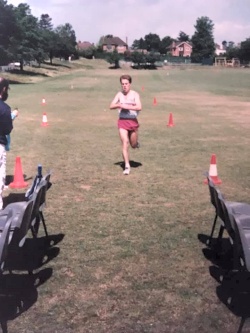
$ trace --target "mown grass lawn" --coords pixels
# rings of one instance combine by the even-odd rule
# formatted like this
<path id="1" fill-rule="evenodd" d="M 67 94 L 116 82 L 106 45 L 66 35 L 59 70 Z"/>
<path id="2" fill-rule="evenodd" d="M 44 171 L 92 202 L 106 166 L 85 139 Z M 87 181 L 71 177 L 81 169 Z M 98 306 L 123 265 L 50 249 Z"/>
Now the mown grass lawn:
<path id="1" fill-rule="evenodd" d="M 12 148 L 7 157 L 7 173 L 13 175 L 16 155 L 21 157 L 23 170 L 27 178 L 34 176 L 37 164 L 42 164 L 44 170 L 53 169 L 52 181 L 53 185 L 48 194 L 48 203 L 45 214 L 49 231 L 51 235 L 64 234 L 63 240 L 56 245 L 61 252 L 39 270 L 49 268 L 53 271 L 51 277 L 37 288 L 37 297 L 22 314 L 9 319 L 8 328 L 11 333 L 51 332 L 70 333 L 128 333 L 237 332 L 243 312 L 230 309 L 223 300 L 230 296 L 232 284 L 227 289 L 210 275 L 211 267 L 220 271 L 220 266 L 206 258 L 203 253 L 205 245 L 198 240 L 198 234 L 209 235 L 214 215 L 203 173 L 209 169 L 211 154 L 216 154 L 219 176 L 222 180 L 221 190 L 228 200 L 249 202 L 250 190 L 249 156 L 250 130 L 250 71 L 246 69 L 235 69 L 221 70 L 213 68 L 185 69 L 170 69 L 151 71 L 122 69 L 110 71 L 107 64 L 94 60 L 78 62 L 74 68 L 29 84 L 12 84 L 10 93 L 9 104 L 20 107 L 20 116 L 15 121 L 12 136 Z M 131 151 L 132 171 L 129 176 L 123 176 L 121 165 L 121 149 L 116 126 L 117 112 L 109 110 L 109 104 L 119 88 L 119 76 L 125 72 L 133 76 L 133 88 L 140 92 L 143 108 L 140 117 L 140 150 Z M 49 126 L 45 128 L 41 126 L 43 111 L 47 114 Z M 167 127 L 170 112 L 172 112 L 175 126 L 171 128 Z M 17 190 L 7 190 L 6 197 Z M 46 98 L 46 105 L 42 106 L 42 98 Z M 158 105 L 152 105 L 155 97 Z"/>

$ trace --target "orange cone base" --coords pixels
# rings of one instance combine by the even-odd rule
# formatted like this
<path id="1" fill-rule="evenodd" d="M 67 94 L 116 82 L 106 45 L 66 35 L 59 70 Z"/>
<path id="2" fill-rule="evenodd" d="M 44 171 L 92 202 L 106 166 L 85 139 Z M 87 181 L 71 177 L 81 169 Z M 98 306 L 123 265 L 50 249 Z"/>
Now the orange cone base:
<path id="1" fill-rule="evenodd" d="M 174 127 L 174 124 L 167 124 L 167 127 Z"/>
<path id="2" fill-rule="evenodd" d="M 22 181 L 18 181 L 20 182 L 13 182 L 9 184 L 9 187 L 12 188 L 24 188 L 28 186 L 28 182 Z"/>
<path id="3" fill-rule="evenodd" d="M 222 183 L 221 179 L 218 178 L 218 176 L 210 176 L 210 177 L 216 186 L 217 185 L 218 185 Z M 205 184 L 208 184 L 208 180 L 206 178 L 204 181 Z"/>
<path id="4" fill-rule="evenodd" d="M 41 126 L 43 127 L 47 127 L 48 125 L 48 123 L 42 123 Z"/>

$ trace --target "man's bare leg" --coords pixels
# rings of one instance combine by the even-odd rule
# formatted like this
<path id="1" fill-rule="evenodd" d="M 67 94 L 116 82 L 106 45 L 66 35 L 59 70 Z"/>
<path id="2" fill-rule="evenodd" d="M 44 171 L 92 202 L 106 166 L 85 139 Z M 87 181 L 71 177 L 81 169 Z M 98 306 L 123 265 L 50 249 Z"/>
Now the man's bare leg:
<path id="1" fill-rule="evenodd" d="M 135 149 L 135 148 L 139 148 L 138 137 L 138 132 L 137 130 L 135 131 L 131 131 L 129 134 L 129 139 L 131 147 Z"/>
<path id="2" fill-rule="evenodd" d="M 125 174 L 129 174 L 130 170 L 129 157 L 129 151 L 128 153 L 129 145 L 129 135 L 127 130 L 120 128 L 119 131 L 120 138 L 122 143 L 122 151 L 123 157 L 125 164 L 125 168 L 124 172 Z"/>

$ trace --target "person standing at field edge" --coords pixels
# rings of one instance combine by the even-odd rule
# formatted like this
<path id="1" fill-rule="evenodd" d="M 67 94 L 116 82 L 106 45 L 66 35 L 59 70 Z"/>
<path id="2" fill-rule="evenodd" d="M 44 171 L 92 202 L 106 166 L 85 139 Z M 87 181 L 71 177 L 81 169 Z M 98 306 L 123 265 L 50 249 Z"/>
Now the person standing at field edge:
<path id="1" fill-rule="evenodd" d="M 6 79 L 0 77 L 0 209 L 4 208 L 3 207 L 2 193 L 5 185 L 6 169 L 6 152 L 5 147 L 7 143 L 7 137 L 5 136 L 9 135 L 13 128 L 11 113 L 11 109 L 10 108 L 5 102 L 6 101 L 8 97 L 9 83 Z"/>
<path id="2" fill-rule="evenodd" d="M 118 109 L 119 113 L 118 126 L 119 134 L 122 144 L 122 151 L 123 157 L 125 164 L 125 168 L 123 172 L 124 175 L 130 175 L 129 149 L 129 142 L 132 148 L 139 148 L 140 146 L 138 140 L 138 132 L 139 124 L 137 119 L 139 111 L 141 111 L 142 107 L 139 94 L 131 89 L 132 78 L 128 75 L 122 75 L 120 78 L 121 87 L 121 91 L 117 93 L 110 105 L 110 109 Z"/>

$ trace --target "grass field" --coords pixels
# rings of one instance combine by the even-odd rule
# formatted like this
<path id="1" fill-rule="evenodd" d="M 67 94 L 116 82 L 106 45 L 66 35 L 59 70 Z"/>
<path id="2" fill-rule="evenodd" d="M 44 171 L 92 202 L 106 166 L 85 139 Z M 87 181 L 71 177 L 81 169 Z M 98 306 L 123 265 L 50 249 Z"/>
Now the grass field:
<path id="1" fill-rule="evenodd" d="M 7 174 L 14 174 L 15 156 L 20 156 L 24 173 L 28 179 L 35 175 L 37 164 L 42 164 L 44 170 L 53 169 L 52 181 L 53 185 L 48 194 L 48 203 L 45 214 L 50 235 L 64 234 L 64 238 L 55 246 L 59 253 L 36 272 L 50 269 L 52 275 L 34 291 L 36 296 L 31 300 L 29 287 L 23 289 L 23 302 L 27 301 L 26 311 L 14 316 L 5 308 L 9 333 L 171 333 L 198 332 L 229 333 L 237 332 L 241 318 L 249 312 L 245 305 L 250 303 L 250 290 L 234 293 L 234 280 L 225 283 L 218 282 L 211 273 L 222 269 L 218 262 L 205 258 L 205 246 L 198 238 L 198 234 L 209 235 L 214 215 L 210 200 L 207 186 L 203 184 L 204 174 L 209 168 L 211 154 L 216 154 L 218 172 L 222 182 L 221 189 L 228 200 L 249 202 L 250 194 L 249 152 L 250 136 L 250 71 L 246 69 L 219 69 L 215 68 L 175 69 L 148 71 L 127 69 L 111 70 L 106 63 L 97 60 L 81 61 L 74 63 L 71 68 L 56 66 L 47 68 L 46 76 L 34 75 L 21 77 L 13 74 L 10 78 L 23 84 L 12 84 L 8 102 L 12 107 L 19 106 L 20 116 L 15 121 L 12 136 L 12 148 L 7 157 Z M 131 151 L 132 169 L 130 176 L 123 176 L 120 163 L 122 159 L 121 149 L 116 126 L 118 112 L 109 110 L 109 105 L 119 87 L 119 76 L 123 73 L 130 73 L 133 78 L 133 88 L 140 92 L 143 108 L 139 119 L 141 149 Z M 233 295 L 239 305 L 234 307 L 224 301 Z M 41 126 L 43 112 L 47 113 L 49 127 Z M 175 126 L 171 128 L 167 127 L 170 112 L 172 112 Z M 5 196 L 18 192 L 26 190 L 6 190 Z M 42 106 L 42 98 L 46 98 L 46 105 Z M 158 105 L 152 105 L 155 97 Z"/>

